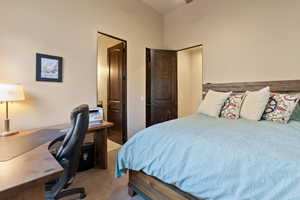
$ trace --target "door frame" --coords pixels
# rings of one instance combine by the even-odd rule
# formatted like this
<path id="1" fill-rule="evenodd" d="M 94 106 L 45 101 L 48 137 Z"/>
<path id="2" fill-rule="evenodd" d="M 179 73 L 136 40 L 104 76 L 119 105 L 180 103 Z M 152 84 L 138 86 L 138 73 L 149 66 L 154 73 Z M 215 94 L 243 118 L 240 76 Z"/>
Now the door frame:
<path id="1" fill-rule="evenodd" d="M 182 49 L 176 50 L 177 52 L 186 50 L 195 48 L 199 47 L 203 47 L 203 45 L 201 44 L 197 45 L 196 45 L 189 47 L 187 47 Z"/>
<path id="2" fill-rule="evenodd" d="M 103 32 L 97 31 L 97 37 L 99 34 L 124 42 L 124 62 L 122 74 L 123 74 L 122 83 L 122 112 L 123 110 L 122 117 L 122 141 L 123 145 L 128 140 L 127 121 L 127 41 L 123 39 L 117 37 Z M 97 104 L 98 102 L 98 90 L 99 92 L 98 83 L 97 85 Z M 97 67 L 97 75 L 96 73 L 97 80 L 97 84 L 98 82 L 98 64 Z M 97 52 L 99 48 L 97 45 Z"/>
<path id="3" fill-rule="evenodd" d="M 150 48 L 146 47 L 146 52 L 145 50 L 146 56 L 146 70 L 145 75 L 146 79 L 145 83 L 146 87 L 145 108 L 145 126 L 148 127 L 147 120 L 149 113 L 147 113 L 147 103 L 150 97 L 151 93 L 151 89 L 149 88 L 147 88 L 147 84 L 150 84 L 147 82 L 151 79 L 147 76 L 151 76 L 151 69 L 148 69 L 150 61 L 150 55 L 148 55 L 148 52 L 153 48 Z M 177 53 L 181 51 L 182 51 L 199 47 L 201 47 L 203 48 L 203 44 L 198 44 L 200 45 L 196 45 L 184 48 L 177 50 L 170 50 L 172 51 L 176 51 Z M 203 59 L 202 61 L 202 85 L 203 83 Z M 168 51 L 168 49 L 154 49 L 157 50 L 164 50 Z M 177 96 L 178 94 L 178 86 L 177 88 Z M 177 107 L 178 105 L 178 98 L 177 100 Z M 177 74 L 177 79 L 178 77 L 178 72 Z M 177 64 L 177 68 L 178 70 L 178 66 Z M 203 54 L 203 49 L 202 51 Z M 177 61 L 178 63 L 178 60 Z M 178 79 L 177 80 L 178 82 Z"/>

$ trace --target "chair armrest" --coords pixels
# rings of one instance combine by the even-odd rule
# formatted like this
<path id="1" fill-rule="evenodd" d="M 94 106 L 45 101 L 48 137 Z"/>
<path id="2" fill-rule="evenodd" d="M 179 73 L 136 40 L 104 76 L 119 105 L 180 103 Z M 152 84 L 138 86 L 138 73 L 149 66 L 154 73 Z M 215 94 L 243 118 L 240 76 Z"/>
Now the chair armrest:
<path id="1" fill-rule="evenodd" d="M 50 143 L 48 147 L 48 149 L 52 149 L 50 148 L 55 144 L 59 142 L 62 142 L 64 140 L 65 136 L 66 135 L 64 135 L 60 136 L 59 138 L 57 138 Z"/>

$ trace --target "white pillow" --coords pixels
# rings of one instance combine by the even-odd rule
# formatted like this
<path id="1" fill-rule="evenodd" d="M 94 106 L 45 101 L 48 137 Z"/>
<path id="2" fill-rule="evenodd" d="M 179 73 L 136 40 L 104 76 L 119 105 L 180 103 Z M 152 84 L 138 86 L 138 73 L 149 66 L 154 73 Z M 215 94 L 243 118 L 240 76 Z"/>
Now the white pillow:
<path id="1" fill-rule="evenodd" d="M 270 94 L 270 88 L 268 87 L 266 87 L 262 89 L 261 90 L 252 92 L 248 91 L 246 92 L 246 96 L 244 101 L 242 107 L 240 115 L 243 118 L 256 121 L 260 120 L 262 116 L 267 104 L 269 100 Z"/>
<path id="2" fill-rule="evenodd" d="M 231 95 L 231 92 L 226 93 L 209 90 L 205 98 L 201 103 L 198 109 L 198 112 L 201 113 L 214 117 L 219 117 L 220 111 L 228 97 Z"/>

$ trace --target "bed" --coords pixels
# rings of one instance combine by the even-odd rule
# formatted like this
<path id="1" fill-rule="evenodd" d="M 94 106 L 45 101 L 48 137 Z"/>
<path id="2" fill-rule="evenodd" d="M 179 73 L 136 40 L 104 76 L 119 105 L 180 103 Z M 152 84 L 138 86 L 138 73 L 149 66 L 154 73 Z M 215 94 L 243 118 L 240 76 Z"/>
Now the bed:
<path id="1" fill-rule="evenodd" d="M 129 194 L 140 193 L 145 199 L 162 200 L 167 199 L 190 200 L 213 199 L 217 200 L 248 199 L 300 199 L 300 122 L 292 121 L 286 125 L 267 121 L 256 122 L 242 119 L 237 120 L 217 119 L 199 114 L 162 123 L 143 130 L 128 141 L 117 154 L 116 165 L 116 177 L 122 176 L 129 170 Z M 290 81 L 254 82 L 243 83 L 204 84 L 204 93 L 211 89 L 218 91 L 229 91 L 240 92 L 260 89 L 265 86 L 269 86 L 273 92 L 300 92 L 300 80 Z"/>

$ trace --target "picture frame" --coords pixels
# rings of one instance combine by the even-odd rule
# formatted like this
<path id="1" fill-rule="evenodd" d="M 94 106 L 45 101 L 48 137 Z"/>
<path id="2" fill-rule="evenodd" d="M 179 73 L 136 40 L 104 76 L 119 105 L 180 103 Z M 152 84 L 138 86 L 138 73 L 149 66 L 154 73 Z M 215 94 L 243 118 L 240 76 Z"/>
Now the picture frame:
<path id="1" fill-rule="evenodd" d="M 62 73 L 63 75 L 63 68 L 62 70 L 63 64 L 63 58 L 58 56 L 54 56 L 50 55 L 37 53 L 36 56 L 36 81 L 56 82 L 63 82 Z"/>

